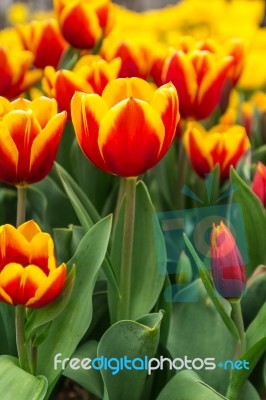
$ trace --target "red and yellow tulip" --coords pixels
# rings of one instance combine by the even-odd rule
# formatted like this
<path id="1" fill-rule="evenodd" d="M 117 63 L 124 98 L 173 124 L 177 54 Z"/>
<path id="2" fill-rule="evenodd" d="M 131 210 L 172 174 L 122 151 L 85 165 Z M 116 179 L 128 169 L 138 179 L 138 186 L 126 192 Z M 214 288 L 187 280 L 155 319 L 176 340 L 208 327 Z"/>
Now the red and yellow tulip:
<path id="1" fill-rule="evenodd" d="M 9 99 L 12 99 L 29 89 L 33 85 L 40 80 L 42 74 L 41 70 L 30 70 L 34 57 L 32 53 L 28 51 L 24 51 L 16 50 L 9 49 L 4 46 L 0 46 L 0 96 L 3 96 Z"/>
<path id="2" fill-rule="evenodd" d="M 250 147 L 250 143 L 244 127 L 236 125 L 232 126 L 218 125 L 207 131 L 199 124 L 191 121 L 184 135 L 184 145 L 192 166 L 195 171 L 202 177 L 211 172 L 218 163 L 219 167 L 221 180 L 229 178 L 230 166 L 236 166 L 238 162 L 243 155 Z"/>
<path id="3" fill-rule="evenodd" d="M 134 77 L 138 77 L 142 79 L 147 79 L 151 69 L 152 65 L 152 57 L 151 52 L 147 45 L 138 42 L 131 39 L 122 40 L 114 40 L 110 37 L 104 44 L 101 52 L 104 58 L 108 61 L 110 61 L 118 57 L 120 58 L 122 63 L 118 78 Z"/>
<path id="4" fill-rule="evenodd" d="M 113 24 L 114 14 L 113 5 L 110 0 L 54 0 L 54 4 L 62 34 L 68 43 L 70 43 L 73 47 L 81 49 L 92 49 L 104 34 L 105 36 L 110 30 Z"/>
<path id="5" fill-rule="evenodd" d="M 242 258 L 233 236 L 230 231 L 222 221 L 219 226 L 213 226 L 211 234 L 211 268 L 214 285 L 219 294 L 228 299 L 240 298 L 245 289 L 246 281 L 245 266 Z"/>
<path id="6" fill-rule="evenodd" d="M 51 236 L 47 233 L 42 232 L 38 225 L 33 221 L 29 221 L 16 228 L 8 224 L 0 227 L 0 300 L 9 304 L 16 305 L 21 305 L 34 308 L 43 307 L 54 301 L 61 291 L 64 285 L 66 277 L 66 266 L 64 263 L 57 267 L 54 251 L 54 244 Z"/>
<path id="7" fill-rule="evenodd" d="M 56 19 L 47 19 L 45 20 L 37 21 L 33 21 L 26 25 L 19 25 L 17 29 L 19 33 L 23 44 L 26 50 L 29 50 L 35 55 L 34 64 L 37 68 L 44 68 L 47 66 L 52 66 L 56 68 L 64 50 L 66 49 L 67 44 L 62 36 L 57 23 Z"/>
<path id="8" fill-rule="evenodd" d="M 88 93 L 96 93 L 100 95 L 108 82 L 116 78 L 118 74 L 121 64 L 121 62 L 119 58 L 113 60 L 109 63 L 98 56 L 93 56 L 89 55 L 81 58 L 75 67 L 73 71 L 64 70 L 55 71 L 54 67 L 49 67 L 45 68 L 43 81 L 42 81 L 44 90 L 48 95 L 56 99 L 60 110 L 66 110 L 70 119 L 70 105 L 72 97 L 76 91 L 82 91 Z"/>
<path id="9" fill-rule="evenodd" d="M 252 190 L 258 197 L 261 201 L 264 207 L 266 208 L 266 166 L 261 162 L 260 161 L 257 165 L 256 171 L 252 184 L 251 188 Z"/>
<path id="10" fill-rule="evenodd" d="M 99 168 L 107 172 L 124 177 L 134 177 L 143 173 L 155 165 L 164 156 L 172 142 L 179 117 L 178 104 L 178 98 L 174 86 L 170 83 L 163 86 L 156 90 L 145 81 L 138 78 L 122 78 L 110 82 L 104 90 L 101 97 L 96 94 L 88 94 L 77 92 L 72 99 L 71 107 L 72 119 L 78 142 L 85 155 Z"/>
<path id="11" fill-rule="evenodd" d="M 197 50 L 186 53 L 179 49 L 166 59 L 163 71 L 163 82 L 167 82 L 171 81 L 175 86 L 177 90 L 180 102 L 180 113 L 182 118 L 193 118 L 197 120 L 203 119 L 207 117 L 213 112 L 219 101 L 224 84 L 233 62 L 233 57 L 229 56 L 222 57 L 205 50 Z"/>
<path id="12" fill-rule="evenodd" d="M 44 97 L 40 97 L 31 102 L 22 98 L 10 102 L 4 98 L 0 98 L 0 181 L 13 185 L 22 186 L 40 181 L 49 173 L 55 159 L 60 140 L 66 120 L 66 112 L 57 113 L 57 104 L 55 100 Z"/>

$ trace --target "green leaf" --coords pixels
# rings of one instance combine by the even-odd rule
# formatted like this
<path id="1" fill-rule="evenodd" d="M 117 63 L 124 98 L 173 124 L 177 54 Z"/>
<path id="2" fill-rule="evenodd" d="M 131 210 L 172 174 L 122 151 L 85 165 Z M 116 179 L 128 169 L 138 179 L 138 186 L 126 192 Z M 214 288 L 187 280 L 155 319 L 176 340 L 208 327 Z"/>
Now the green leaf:
<path id="1" fill-rule="evenodd" d="M 138 321 L 120 321 L 111 326 L 105 333 L 100 341 L 98 348 L 98 357 L 105 357 L 109 359 L 114 358 L 118 359 L 125 356 L 130 360 L 141 357 L 142 361 L 146 355 L 149 359 L 155 355 L 159 341 L 160 325 L 163 315 L 161 312 L 144 316 Z M 115 374 L 115 370 L 107 369 L 102 369 L 101 371 L 107 392 L 109 400 L 125 399 L 130 400 L 139 400 L 144 387 L 147 374 L 146 370 L 140 370 L 134 369 L 128 370 L 124 368 Z M 141 362 L 139 361 L 135 364 L 140 368 Z"/>
<path id="2" fill-rule="evenodd" d="M 258 314 L 251 324 L 248 328 L 246 333 L 247 349 L 253 348 L 252 347 L 252 346 L 262 339 L 266 338 L 266 303 L 265 303 L 260 310 Z"/>
<path id="3" fill-rule="evenodd" d="M 248 286 L 246 291 L 241 301 L 243 316 L 246 326 L 248 326 L 253 320 L 263 305 L 266 301 L 266 275 L 262 275 L 257 277 L 253 283 L 249 286 Z"/>
<path id="4" fill-rule="evenodd" d="M 0 354 L 17 355 L 16 343 L 15 326 L 15 306 L 0 302 L 0 330 L 1 334 L 0 347 Z"/>
<path id="5" fill-rule="evenodd" d="M 244 369 L 238 370 L 236 369 L 232 370 L 231 378 L 230 383 L 230 390 L 228 394 L 228 398 L 236 399 L 240 390 L 248 379 L 251 373 L 262 356 L 266 349 L 266 336 L 260 340 L 253 345 L 249 349 L 241 358 L 241 360 L 245 360 L 249 365 L 249 369 Z"/>
<path id="6" fill-rule="evenodd" d="M 217 364 L 233 358 L 235 349 L 235 341 L 224 324 L 219 314 L 210 299 L 203 285 L 202 281 L 199 278 L 194 284 L 194 302 L 174 302 L 167 349 L 172 353 L 172 358 L 183 358 L 187 356 L 190 361 L 196 358 L 206 359 L 204 358 L 215 358 L 215 363 Z M 203 369 L 196 371 L 204 381 L 220 392 L 224 393 L 229 382 L 230 371 L 219 368 L 212 370 Z"/>
<path id="7" fill-rule="evenodd" d="M 83 228 L 87 231 L 91 228 L 93 224 L 100 220 L 100 217 L 98 213 L 95 208 L 86 195 L 70 175 L 59 164 L 55 163 L 55 168 L 62 183 L 66 193 L 70 201 Z"/>
<path id="8" fill-rule="evenodd" d="M 207 385 L 201 382 L 198 375 L 193 371 L 182 371 L 174 376 L 165 387 L 159 395 L 156 400 L 212 400 L 216 400 L 227 399 L 218 393 L 213 389 Z"/>
<path id="9" fill-rule="evenodd" d="M 68 275 L 63 289 L 61 293 L 57 299 L 53 302 L 47 306 L 39 309 L 33 310 L 30 315 L 27 321 L 25 329 L 26 335 L 26 340 L 27 342 L 31 339 L 33 335 L 38 335 L 38 328 L 45 324 L 46 324 L 53 320 L 64 310 L 68 303 L 73 289 L 76 272 L 75 266 L 73 266 L 70 273 Z"/>
<path id="10" fill-rule="evenodd" d="M 231 169 L 231 183 L 237 185 L 237 189 L 234 194 L 236 201 L 241 205 L 244 219 L 245 229 L 247 240 L 249 263 L 246 265 L 248 277 L 258 265 L 266 263 L 265 241 L 266 223 L 266 214 L 263 206 L 261 202 L 258 198 L 238 175 L 234 169 Z"/>
<path id="11" fill-rule="evenodd" d="M 248 381 L 243 385 L 243 387 L 240 391 L 238 398 L 238 400 L 261 400 L 261 398 L 260 396 L 252 384 Z"/>
<path id="12" fill-rule="evenodd" d="M 65 358 L 70 357 L 77 347 L 81 339 L 89 327 L 92 317 L 92 298 L 95 282 L 101 265 L 105 256 L 110 235 L 111 229 L 111 218 L 109 216 L 97 223 L 83 238 L 74 256 L 68 263 L 68 267 L 76 264 L 77 272 L 73 292 L 67 307 L 54 321 L 49 331 L 48 336 L 38 349 L 39 353 L 38 373 L 46 376 L 49 383 L 49 393 L 62 372 L 62 365 L 60 364 L 57 369 L 53 369 L 54 361 L 54 357 L 57 353 L 61 353 L 61 358 Z"/>
<path id="13" fill-rule="evenodd" d="M 146 187 L 142 181 L 138 181 L 136 191 L 136 204 L 132 263 L 132 269 L 130 295 L 130 305 L 129 310 L 130 319 L 134 320 L 138 318 L 142 315 L 150 312 L 156 303 L 158 299 L 164 283 L 166 272 L 166 262 L 167 258 L 164 239 L 154 208 L 152 204 Z M 112 245 L 111 258 L 118 283 L 120 279 L 121 253 L 121 244 L 123 240 L 125 205 L 125 201 L 120 210 Z M 116 320 L 116 315 L 118 298 L 116 293 L 110 289 L 110 309 L 112 320 Z"/>
<path id="14" fill-rule="evenodd" d="M 113 186 L 114 180 L 119 178 L 114 176 L 103 171 L 96 167 L 89 161 L 81 150 L 76 140 L 73 143 L 71 150 L 71 159 L 73 170 L 73 177 L 84 192 L 99 212 L 101 212 L 108 196 Z"/>
<path id="15" fill-rule="evenodd" d="M 66 369 L 63 371 L 63 375 L 73 380 L 91 393 L 102 399 L 104 390 L 103 387 L 103 382 L 101 374 L 99 371 L 92 368 L 87 370 L 83 368 L 77 370 L 73 369 L 68 365 Z M 78 358 L 80 361 L 86 358 L 90 358 L 92 360 L 97 357 L 98 342 L 94 341 L 88 341 L 81 346 L 76 350 L 72 356 L 72 358 Z"/>
<path id="16" fill-rule="evenodd" d="M 69 260 L 73 256 L 77 249 L 79 244 L 85 233 L 83 228 L 79 226 L 72 226 L 69 228 L 59 228 L 53 229 L 53 237 L 55 245 L 57 263 L 60 264 Z"/>
<path id="17" fill-rule="evenodd" d="M 228 329 L 236 340 L 239 340 L 239 334 L 237 329 L 234 323 L 231 319 L 224 307 L 224 306 L 219 297 L 213 286 L 211 278 L 209 272 L 204 265 L 197 254 L 192 244 L 186 235 L 184 233 L 184 239 L 187 246 L 196 264 L 201 278 L 207 292 L 214 305 L 221 317 Z"/>
<path id="18" fill-rule="evenodd" d="M 100 220 L 100 217 L 97 211 L 89 199 L 86 195 L 73 179 L 59 164 L 55 163 L 55 167 L 58 174 L 60 178 L 67 195 L 74 209 L 79 220 L 85 231 L 88 231 L 94 224 Z M 103 269 L 106 276 L 115 294 L 115 296 L 119 296 L 119 291 L 117 282 L 108 254 L 103 263 Z"/>
<path id="19" fill-rule="evenodd" d="M 41 376 L 36 377 L 26 372 L 19 367 L 19 363 L 17 359 L 13 357 L 7 356 L 0 356 L 0 386 L 1 400 L 44 400 L 47 390 L 47 381 L 45 377 Z"/>

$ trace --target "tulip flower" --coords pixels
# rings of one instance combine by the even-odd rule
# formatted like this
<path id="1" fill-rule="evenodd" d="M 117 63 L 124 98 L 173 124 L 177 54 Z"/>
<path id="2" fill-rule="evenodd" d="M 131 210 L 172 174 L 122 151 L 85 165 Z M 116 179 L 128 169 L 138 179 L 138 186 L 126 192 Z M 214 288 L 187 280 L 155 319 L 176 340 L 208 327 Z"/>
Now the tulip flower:
<path id="1" fill-rule="evenodd" d="M 101 38 L 101 37 L 109 32 L 113 24 L 113 6 L 110 0 L 104 0 L 100 1 L 96 0 L 54 0 L 54 4 L 60 28 L 63 35 L 67 42 L 71 44 L 73 47 L 81 49 L 92 49 Z"/>
<path id="2" fill-rule="evenodd" d="M 119 58 L 113 60 L 109 63 L 99 57 L 89 55 L 81 58 L 75 67 L 73 71 L 64 70 L 55 71 L 54 67 L 47 67 L 44 71 L 44 77 L 42 82 L 44 91 L 51 97 L 53 97 L 57 100 L 60 111 L 66 110 L 70 119 L 70 103 L 75 91 L 82 91 L 88 93 L 96 93 L 100 95 L 108 82 L 116 78 L 118 74 L 121 64 L 121 62 Z"/>
<path id="3" fill-rule="evenodd" d="M 23 51 L 9 49 L 3 46 L 0 46 L 0 96 L 3 96 L 9 99 L 12 99 L 27 90 L 37 82 L 38 82 L 41 77 L 42 73 L 40 70 L 30 70 L 34 57 L 31 52 L 22 50 Z"/>
<path id="4" fill-rule="evenodd" d="M 96 94 L 88 94 L 77 92 L 73 97 L 71 104 L 72 119 L 78 142 L 85 155 L 99 168 L 107 172 L 124 177 L 135 177 L 143 173 L 158 163 L 167 151 L 173 140 L 177 123 L 179 119 L 178 100 L 175 88 L 171 83 L 165 85 L 156 90 L 147 82 L 138 78 L 121 78 L 110 82 L 104 90 L 101 97 Z"/>
<path id="5" fill-rule="evenodd" d="M 184 135 L 184 145 L 192 166 L 198 175 L 202 177 L 211 172 L 217 164 L 219 164 L 221 181 L 228 179 L 231 166 L 236 166 L 240 159 L 250 147 L 250 143 L 244 127 L 236 125 L 232 126 L 221 125 L 217 125 L 207 132 L 200 124 L 191 122 L 189 125 Z"/>
<path id="6" fill-rule="evenodd" d="M 188 53 L 178 50 L 166 59 L 163 71 L 163 82 L 167 82 L 171 81 L 175 86 L 177 90 L 180 102 L 180 113 L 182 118 L 193 118 L 198 120 L 206 118 L 213 112 L 219 101 L 223 87 L 229 71 L 232 65 L 233 57 L 229 56 L 220 57 L 217 55 L 205 50 L 196 50 Z"/>
<path id="7" fill-rule="evenodd" d="M 59 29 L 57 21 L 54 19 L 47 19 L 40 21 L 33 21 L 26 25 L 20 25 L 17 27 L 18 33 L 19 33 L 23 44 L 26 50 L 29 50 L 35 55 L 34 64 L 37 68 L 44 68 L 47 66 L 52 66 L 56 68 L 58 64 L 63 52 L 66 48 L 67 44 L 63 38 Z"/>
<path id="8" fill-rule="evenodd" d="M 106 41 L 101 52 L 102 56 L 108 61 L 110 61 L 118 57 L 121 59 L 122 63 L 118 78 L 133 77 L 138 77 L 142 79 L 147 79 L 151 69 L 152 63 L 151 53 L 148 47 L 135 41 L 129 39 L 121 41 L 113 40 L 110 39 Z"/>
<path id="9" fill-rule="evenodd" d="M 261 201 L 264 207 L 266 208 L 266 166 L 261 162 L 260 161 L 257 165 L 256 172 L 251 187 L 252 191 L 256 194 Z"/>
<path id="10" fill-rule="evenodd" d="M 223 222 L 218 226 L 213 225 L 211 233 L 211 269 L 214 285 L 219 294 L 225 298 L 230 299 L 237 299 L 241 297 L 245 289 L 246 281 L 245 266 L 233 235 Z"/>
<path id="11" fill-rule="evenodd" d="M 55 159 L 60 140 L 66 120 L 66 112 L 57 113 L 57 104 L 55 100 L 44 97 L 38 98 L 31 102 L 23 98 L 10 102 L 4 98 L 0 98 L 0 128 L 1 132 L 0 139 L 0 181 L 4 182 L 11 185 L 22 186 L 40 181 L 49 173 Z"/>
<path id="12" fill-rule="evenodd" d="M 66 277 L 66 266 L 64 263 L 57 267 L 54 252 L 54 244 L 51 236 L 47 233 L 42 232 L 38 225 L 33 221 L 29 221 L 16 228 L 8 224 L 0 227 L 0 245 L 1 249 L 0 260 L 0 300 L 9 304 L 16 305 L 23 305 L 27 307 L 36 308 L 43 307 L 54 301 L 61 291 L 64 285 Z"/>

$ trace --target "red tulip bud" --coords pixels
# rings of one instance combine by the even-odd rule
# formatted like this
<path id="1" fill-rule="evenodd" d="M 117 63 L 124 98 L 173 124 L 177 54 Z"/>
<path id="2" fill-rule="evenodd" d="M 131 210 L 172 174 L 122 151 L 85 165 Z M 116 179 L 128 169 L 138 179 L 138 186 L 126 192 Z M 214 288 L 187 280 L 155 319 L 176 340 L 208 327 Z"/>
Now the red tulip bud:
<path id="1" fill-rule="evenodd" d="M 213 226 L 211 234 L 211 268 L 214 285 L 219 294 L 225 298 L 230 299 L 236 299 L 241 297 L 245 289 L 246 279 L 244 263 L 234 238 L 230 231 L 222 221 L 219 226 Z"/>

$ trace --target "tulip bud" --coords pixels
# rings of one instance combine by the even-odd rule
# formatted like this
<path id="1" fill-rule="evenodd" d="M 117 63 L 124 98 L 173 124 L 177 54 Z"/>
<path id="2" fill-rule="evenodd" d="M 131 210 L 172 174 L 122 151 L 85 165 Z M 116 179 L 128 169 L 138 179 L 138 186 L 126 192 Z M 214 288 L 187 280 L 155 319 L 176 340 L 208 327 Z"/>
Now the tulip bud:
<path id="1" fill-rule="evenodd" d="M 257 166 L 256 171 L 253 182 L 251 188 L 254 193 L 258 196 L 265 208 L 266 208 L 266 167 L 263 163 L 259 162 Z"/>
<path id="2" fill-rule="evenodd" d="M 230 299 L 237 299 L 241 297 L 245 289 L 246 281 L 245 270 L 244 263 L 234 238 L 230 231 L 222 221 L 219 226 L 213 225 L 211 236 L 211 269 L 214 285 L 219 294 L 225 298 Z"/>

